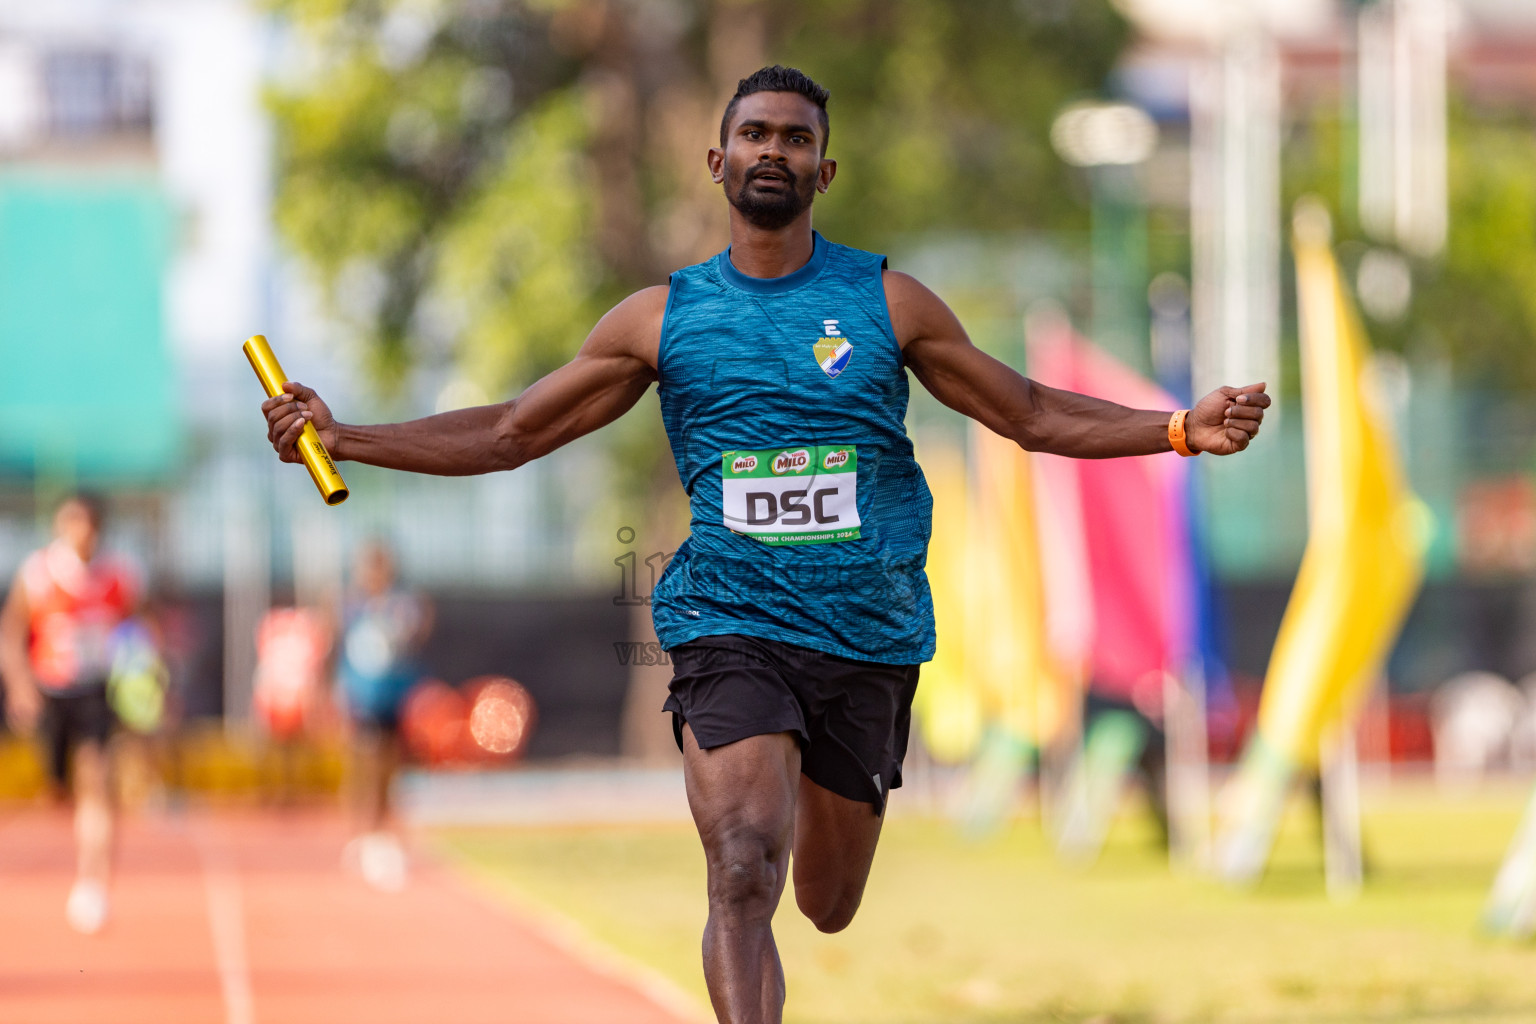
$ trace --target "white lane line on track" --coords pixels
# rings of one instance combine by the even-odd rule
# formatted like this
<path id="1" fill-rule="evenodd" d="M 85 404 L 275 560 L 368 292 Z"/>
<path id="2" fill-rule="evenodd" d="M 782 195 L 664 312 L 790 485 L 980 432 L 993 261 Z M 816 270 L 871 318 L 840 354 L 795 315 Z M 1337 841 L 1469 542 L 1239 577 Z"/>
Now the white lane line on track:
<path id="1" fill-rule="evenodd" d="M 680 1020 L 701 1023 L 707 1019 L 697 999 L 662 973 L 638 962 L 592 936 L 576 922 L 551 909 L 524 902 L 520 906 L 529 928 L 552 945 L 583 963 L 595 972 L 631 989 L 664 1011 Z"/>
<path id="2" fill-rule="evenodd" d="M 552 906 L 532 897 L 514 883 L 465 862 L 449 867 L 450 862 L 440 856 L 437 869 L 447 884 L 456 885 L 491 903 L 513 911 L 522 925 L 549 944 L 570 956 L 599 975 L 630 989 L 679 1021 L 701 1024 L 713 1018 L 695 996 L 656 969 L 643 964 L 593 936 L 577 922 Z"/>
<path id="3" fill-rule="evenodd" d="M 207 836 L 196 830 L 194 844 L 201 862 L 210 929 L 225 1008 L 225 1024 L 255 1024 L 254 1000 L 247 955 L 242 891 L 238 875 L 228 858 L 217 850 Z"/>

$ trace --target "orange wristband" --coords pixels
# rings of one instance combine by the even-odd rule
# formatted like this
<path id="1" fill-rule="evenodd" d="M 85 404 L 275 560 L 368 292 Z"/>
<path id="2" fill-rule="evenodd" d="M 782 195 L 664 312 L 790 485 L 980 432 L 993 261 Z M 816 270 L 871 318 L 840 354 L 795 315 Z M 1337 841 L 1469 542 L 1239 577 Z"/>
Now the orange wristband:
<path id="1" fill-rule="evenodd" d="M 1185 427 L 1185 421 L 1190 410 L 1178 410 L 1172 414 L 1168 426 L 1168 437 L 1173 450 L 1183 457 L 1193 457 L 1199 453 L 1189 448 Z"/>

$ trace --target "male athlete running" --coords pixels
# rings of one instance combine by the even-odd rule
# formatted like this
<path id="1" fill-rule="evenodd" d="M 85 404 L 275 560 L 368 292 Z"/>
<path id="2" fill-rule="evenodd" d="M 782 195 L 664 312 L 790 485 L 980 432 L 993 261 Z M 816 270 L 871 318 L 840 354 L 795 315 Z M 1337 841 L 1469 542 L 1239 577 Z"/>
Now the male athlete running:
<path id="1" fill-rule="evenodd" d="M 0 674 L 5 681 L 7 719 L 21 733 L 40 732 L 50 777 L 60 797 L 68 790 L 74 801 L 77 876 L 66 903 L 66 918 L 73 928 L 88 935 L 100 931 L 107 921 L 113 826 L 109 743 L 117 718 L 108 700 L 108 679 L 112 665 L 114 632 L 133 612 L 140 588 L 135 574 L 123 562 L 98 551 L 103 515 L 102 502 L 88 495 L 76 495 L 61 503 L 54 518 L 54 541 L 24 559 L 0 611 Z"/>
<path id="2" fill-rule="evenodd" d="M 948 306 L 912 277 L 887 269 L 881 257 L 828 242 L 811 229 L 811 200 L 833 182 L 837 162 L 827 158 L 827 92 L 796 70 L 772 66 L 740 82 L 707 163 L 730 203 L 730 249 L 627 298 L 601 319 L 573 360 L 508 402 L 384 426 L 339 424 L 313 390 L 295 382 L 263 405 L 273 446 L 292 462 L 303 421 L 311 420 L 334 457 L 414 472 L 457 476 L 516 468 L 618 418 L 655 382 L 679 474 L 692 502 L 691 536 L 672 559 L 652 598 L 657 633 L 676 666 L 668 702 L 683 752 L 688 798 L 707 859 L 709 914 L 703 940 L 706 979 L 717 1018 L 733 1024 L 780 1021 L 785 985 L 770 925 L 793 859 L 796 903 L 821 931 L 846 928 L 860 902 L 879 834 L 888 790 L 898 785 L 919 665 L 934 654 L 934 623 L 924 571 L 932 501 L 904 430 L 909 369 L 939 400 L 1031 450 L 1092 459 L 1186 450 L 1228 455 L 1248 447 L 1270 402 L 1263 385 L 1218 389 L 1186 413 L 1135 410 L 1036 384 L 974 347 Z"/>

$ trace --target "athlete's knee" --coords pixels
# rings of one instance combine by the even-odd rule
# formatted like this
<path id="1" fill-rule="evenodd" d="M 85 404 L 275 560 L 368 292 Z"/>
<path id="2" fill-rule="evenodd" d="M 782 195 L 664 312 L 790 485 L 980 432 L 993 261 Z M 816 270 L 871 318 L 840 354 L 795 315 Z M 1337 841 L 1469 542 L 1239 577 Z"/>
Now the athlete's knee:
<path id="1" fill-rule="evenodd" d="M 844 887 L 830 887 L 797 883 L 795 888 L 797 905 L 803 915 L 822 933 L 835 933 L 844 930 L 853 920 L 861 903 L 862 891 Z"/>
<path id="2" fill-rule="evenodd" d="M 766 911 L 771 914 L 779 889 L 779 880 L 784 860 L 784 841 L 770 830 L 750 825 L 724 829 L 708 851 L 709 882 L 708 887 L 711 906 L 741 912 Z"/>
<path id="3" fill-rule="evenodd" d="M 77 801 L 105 801 L 109 799 L 110 785 L 108 757 L 106 751 L 98 742 L 83 743 L 75 749 L 70 773 L 72 793 Z"/>
<path id="4" fill-rule="evenodd" d="M 94 798 L 77 800 L 75 812 L 75 828 L 77 841 L 88 847 L 103 845 L 111 841 L 112 819 L 110 807 L 106 801 Z"/>

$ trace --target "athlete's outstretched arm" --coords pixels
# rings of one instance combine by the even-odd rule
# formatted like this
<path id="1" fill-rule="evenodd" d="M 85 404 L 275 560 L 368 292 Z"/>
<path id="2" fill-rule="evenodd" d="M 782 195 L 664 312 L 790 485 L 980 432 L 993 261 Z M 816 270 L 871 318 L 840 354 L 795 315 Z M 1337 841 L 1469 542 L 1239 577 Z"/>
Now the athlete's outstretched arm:
<path id="1" fill-rule="evenodd" d="M 263 402 L 270 441 L 284 462 L 300 462 L 296 446 L 305 421 L 312 422 L 334 459 L 355 461 L 393 469 L 437 475 L 470 475 L 516 468 L 614 420 L 632 407 L 655 379 L 660 325 L 667 297 L 665 286 L 637 291 L 603 316 L 573 360 L 528 387 L 522 394 L 505 403 L 453 411 L 403 423 L 361 426 L 338 423 L 313 390 L 294 381 L 285 385 L 285 393 Z"/>
<path id="2" fill-rule="evenodd" d="M 1080 458 L 1104 458 L 1170 452 L 1168 429 L 1171 411 L 1134 410 L 1114 403 L 1041 385 L 974 347 L 949 306 L 909 275 L 887 271 L 883 278 L 891 317 L 906 363 L 923 385 L 945 405 L 977 420 L 1027 449 Z M 1258 432 L 1270 400 L 1263 383 L 1240 388 L 1223 387 L 1199 400 L 1184 424 L 1192 450 L 1226 455 L 1245 449 Z"/>
<path id="3" fill-rule="evenodd" d="M 31 733 L 41 709 L 41 698 L 32 674 L 27 645 L 30 612 L 21 574 L 18 570 L 0 612 L 0 678 L 5 683 L 6 717 L 14 730 L 24 733 Z"/>

